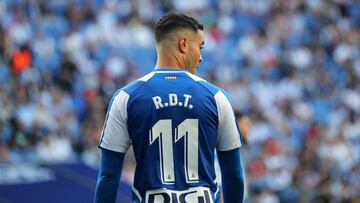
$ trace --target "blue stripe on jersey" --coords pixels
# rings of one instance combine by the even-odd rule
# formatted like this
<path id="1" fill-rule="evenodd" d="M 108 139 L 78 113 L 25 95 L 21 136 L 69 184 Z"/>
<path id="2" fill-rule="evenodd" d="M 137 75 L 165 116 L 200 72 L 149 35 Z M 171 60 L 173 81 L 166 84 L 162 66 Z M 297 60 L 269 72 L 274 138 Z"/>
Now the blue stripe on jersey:
<path id="1" fill-rule="evenodd" d="M 98 145 L 99 147 L 103 139 L 104 133 L 106 127 L 109 114 L 111 108 L 113 103 L 116 96 L 120 93 L 121 89 L 120 89 L 116 91 L 110 101 L 109 104 L 106 115 L 104 124 L 101 137 L 100 141 Z"/>
<path id="2" fill-rule="evenodd" d="M 224 90 L 219 88 L 212 84 L 206 81 L 202 80 L 203 81 L 198 81 L 199 83 L 205 87 L 210 91 L 212 95 L 214 95 L 219 91 L 221 91 L 225 96 L 229 102 L 230 104 L 231 102 L 231 100 L 229 95 Z M 239 128 L 237 122 L 236 125 L 238 131 L 240 135 L 240 140 L 242 144 L 244 144 L 243 135 L 242 137 L 241 132 Z M 235 112 L 232 106 L 231 107 L 232 109 L 234 113 L 235 113 Z"/>
<path id="3" fill-rule="evenodd" d="M 102 132 L 101 138 L 99 143 L 98 145 L 99 147 L 102 142 L 104 134 L 104 131 L 106 127 L 109 114 L 111 108 L 115 98 L 120 92 L 121 90 L 125 92 L 129 95 L 133 92 L 137 90 L 140 86 L 144 84 L 146 82 L 139 80 L 137 80 L 129 84 L 121 89 L 117 90 L 114 94 L 109 103 L 108 109 L 106 114 L 105 121 Z"/>
<path id="4" fill-rule="evenodd" d="M 130 95 L 145 83 L 146 82 L 139 80 L 137 80 L 124 87 L 121 89 L 124 91 L 129 95 Z"/>
<path id="5" fill-rule="evenodd" d="M 212 95 L 213 96 L 221 89 L 217 87 L 210 83 L 206 81 L 198 81 L 198 83 L 205 87 Z"/>

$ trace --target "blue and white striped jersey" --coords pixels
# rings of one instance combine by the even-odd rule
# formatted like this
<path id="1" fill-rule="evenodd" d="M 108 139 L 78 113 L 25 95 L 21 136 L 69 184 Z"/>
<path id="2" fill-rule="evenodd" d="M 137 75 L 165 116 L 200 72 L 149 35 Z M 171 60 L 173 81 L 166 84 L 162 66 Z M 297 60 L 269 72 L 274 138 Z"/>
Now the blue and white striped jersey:
<path id="1" fill-rule="evenodd" d="M 219 196 L 218 187 L 215 181 L 214 158 L 214 149 L 222 151 L 232 150 L 241 146 L 240 135 L 231 105 L 224 91 L 202 79 L 186 71 L 171 69 L 157 69 L 116 92 L 110 103 L 99 147 L 118 152 L 125 153 L 132 144 L 137 164 L 134 178 L 133 193 L 133 202 L 155 203 L 160 202 L 218 202 Z"/>

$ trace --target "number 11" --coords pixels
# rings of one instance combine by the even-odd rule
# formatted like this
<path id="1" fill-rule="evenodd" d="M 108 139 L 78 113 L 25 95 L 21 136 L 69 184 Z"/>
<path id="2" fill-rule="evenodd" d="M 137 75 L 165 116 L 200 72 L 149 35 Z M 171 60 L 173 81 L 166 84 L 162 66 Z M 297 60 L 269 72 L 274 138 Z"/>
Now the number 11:
<path id="1" fill-rule="evenodd" d="M 154 143 L 155 140 L 159 139 L 160 171 L 163 184 L 171 184 L 175 183 L 174 167 L 173 146 L 172 123 L 171 119 L 162 119 L 157 122 L 152 128 L 149 133 L 150 137 L 150 145 Z M 199 180 L 198 171 L 198 119 L 185 119 L 175 130 L 175 143 L 184 137 L 184 167 L 186 178 L 187 183 L 197 182 Z"/>

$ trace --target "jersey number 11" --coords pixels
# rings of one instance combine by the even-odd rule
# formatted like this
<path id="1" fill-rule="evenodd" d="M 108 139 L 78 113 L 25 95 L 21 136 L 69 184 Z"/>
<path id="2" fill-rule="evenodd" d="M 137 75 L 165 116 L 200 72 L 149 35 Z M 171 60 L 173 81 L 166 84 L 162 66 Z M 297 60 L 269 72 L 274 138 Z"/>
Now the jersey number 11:
<path id="1" fill-rule="evenodd" d="M 174 166 L 173 149 L 172 119 L 161 119 L 154 125 L 150 131 L 150 146 L 157 140 L 159 140 L 160 171 L 161 175 L 162 182 L 165 184 L 175 184 Z M 191 183 L 198 182 L 199 178 L 198 173 L 198 119 L 186 119 L 175 128 L 175 143 L 177 143 L 180 139 L 184 138 L 184 167 L 186 179 L 186 183 Z"/>

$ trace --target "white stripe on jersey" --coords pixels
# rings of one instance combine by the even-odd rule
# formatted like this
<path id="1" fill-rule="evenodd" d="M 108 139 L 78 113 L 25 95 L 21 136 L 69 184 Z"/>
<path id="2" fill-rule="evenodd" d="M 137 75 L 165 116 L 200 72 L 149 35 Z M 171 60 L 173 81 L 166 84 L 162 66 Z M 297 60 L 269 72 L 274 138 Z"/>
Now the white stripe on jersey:
<path id="1" fill-rule="evenodd" d="M 141 203 L 142 200 L 141 195 L 140 194 L 138 190 L 137 190 L 133 185 L 132 190 L 138 198 Z"/>
<path id="2" fill-rule="evenodd" d="M 145 82 L 149 80 L 155 73 L 156 72 L 150 72 L 150 73 L 146 75 L 139 79 L 137 79 Z"/>
<path id="3" fill-rule="evenodd" d="M 232 150 L 241 146 L 240 138 L 240 134 L 237 127 L 235 117 L 231 105 L 229 101 L 222 91 L 219 91 L 214 95 L 217 107 L 218 113 L 218 117 L 219 121 L 217 133 L 218 133 L 217 137 L 216 146 L 217 150 L 224 151 Z"/>
<path id="4" fill-rule="evenodd" d="M 122 89 L 115 97 L 113 102 L 108 113 L 108 117 L 105 124 L 104 133 L 100 146 L 101 147 L 110 150 L 125 153 L 131 144 L 131 140 L 129 136 L 127 125 L 127 106 L 129 95 L 125 92 Z"/>
<path id="5" fill-rule="evenodd" d="M 206 81 L 204 79 L 195 75 L 188 72 L 185 73 L 194 80 L 197 81 Z"/>

